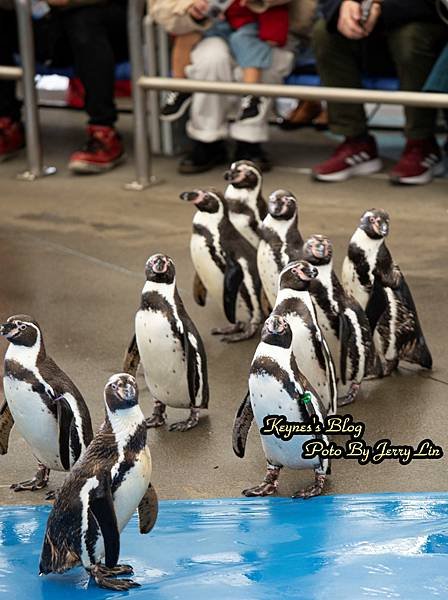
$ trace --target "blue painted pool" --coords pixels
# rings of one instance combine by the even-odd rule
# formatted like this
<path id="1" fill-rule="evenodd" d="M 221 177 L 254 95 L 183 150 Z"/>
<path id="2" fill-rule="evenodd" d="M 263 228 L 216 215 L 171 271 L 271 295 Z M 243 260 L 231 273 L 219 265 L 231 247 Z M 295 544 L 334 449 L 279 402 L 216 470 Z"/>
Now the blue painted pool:
<path id="1" fill-rule="evenodd" d="M 102 590 L 89 582 L 85 571 L 77 569 L 60 576 L 38 577 L 37 572 L 41 543 L 49 507 L 0 507 L 0 592 L 16 600 L 68 600 L 131 597 L 158 600 L 290 600 L 345 600 L 384 599 L 423 600 L 448 598 L 448 494 L 391 494 L 348 496 L 327 496 L 307 501 L 284 499 L 227 499 L 161 502 L 159 519 L 154 530 L 147 536 L 139 535 L 136 518 L 132 520 L 122 535 L 121 561 L 135 566 L 135 578 L 143 587 L 124 593 Z"/>

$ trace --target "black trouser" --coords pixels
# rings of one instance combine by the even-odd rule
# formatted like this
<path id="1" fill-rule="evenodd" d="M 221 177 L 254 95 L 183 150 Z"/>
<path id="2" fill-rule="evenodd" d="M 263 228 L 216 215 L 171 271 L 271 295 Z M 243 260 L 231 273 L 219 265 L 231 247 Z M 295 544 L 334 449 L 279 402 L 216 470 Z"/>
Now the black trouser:
<path id="1" fill-rule="evenodd" d="M 36 55 L 38 59 L 50 61 L 53 66 L 66 66 L 73 65 L 85 88 L 86 94 L 85 108 L 89 116 L 89 123 L 99 125 L 112 125 L 117 119 L 116 109 L 114 101 L 114 79 L 115 63 L 127 59 L 127 17 L 126 0 L 112 0 L 105 4 L 93 5 L 66 10 L 52 11 L 49 17 L 33 22 L 35 34 Z M 17 51 L 17 33 L 15 12 L 0 10 L 0 64 L 13 65 L 13 53 Z M 20 119 L 21 105 L 15 94 L 15 82 L 0 80 L 0 116 L 8 116 L 16 120 Z"/>

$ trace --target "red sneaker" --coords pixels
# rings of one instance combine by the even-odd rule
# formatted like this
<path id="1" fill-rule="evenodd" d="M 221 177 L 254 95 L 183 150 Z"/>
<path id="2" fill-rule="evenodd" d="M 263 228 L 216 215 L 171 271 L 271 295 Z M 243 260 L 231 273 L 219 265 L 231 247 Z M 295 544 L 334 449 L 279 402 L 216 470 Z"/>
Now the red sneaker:
<path id="1" fill-rule="evenodd" d="M 414 185 L 425 184 L 431 182 L 434 176 L 443 175 L 444 171 L 444 166 L 441 152 L 439 147 L 435 138 L 421 140 L 408 140 L 399 162 L 395 165 L 390 174 L 391 182 L 399 184 L 409 184 Z"/>
<path id="2" fill-rule="evenodd" d="M 22 123 L 15 121 L 8 117 L 0 117 L 0 162 L 13 157 L 21 149 L 25 146 L 24 128 Z"/>
<path id="3" fill-rule="evenodd" d="M 336 182 L 345 180 L 356 175 L 366 175 L 378 172 L 382 167 L 382 162 L 378 155 L 375 138 L 371 136 L 361 140 L 354 138 L 348 138 L 336 148 L 332 156 L 326 161 L 312 168 L 312 176 L 315 180 L 327 182 Z"/>
<path id="4" fill-rule="evenodd" d="M 120 136 L 113 127 L 106 126 L 90 125 L 87 129 L 89 137 L 84 147 L 72 155 L 69 162 L 68 167 L 71 171 L 78 173 L 98 173 L 112 169 L 117 165 L 124 160 L 124 148 Z"/>

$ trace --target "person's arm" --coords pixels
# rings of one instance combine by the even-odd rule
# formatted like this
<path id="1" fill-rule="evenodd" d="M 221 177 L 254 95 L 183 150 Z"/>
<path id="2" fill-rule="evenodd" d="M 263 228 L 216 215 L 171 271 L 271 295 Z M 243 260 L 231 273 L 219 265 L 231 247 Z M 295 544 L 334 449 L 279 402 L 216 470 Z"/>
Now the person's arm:
<path id="1" fill-rule="evenodd" d="M 176 35 L 203 30 L 209 26 L 209 22 L 205 19 L 208 6 L 208 0 L 150 0 L 149 5 L 150 14 L 158 24 L 159 24 L 167 31 Z"/>

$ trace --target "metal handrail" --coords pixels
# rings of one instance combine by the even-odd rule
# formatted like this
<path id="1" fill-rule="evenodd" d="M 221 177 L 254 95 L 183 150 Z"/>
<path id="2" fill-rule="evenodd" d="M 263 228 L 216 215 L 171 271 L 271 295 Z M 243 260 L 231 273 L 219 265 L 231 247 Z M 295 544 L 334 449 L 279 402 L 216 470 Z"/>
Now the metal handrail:
<path id="1" fill-rule="evenodd" d="M 22 68 L 18 67 L 1 65 L 0 68 L 0 79 L 11 80 L 18 80 L 22 78 L 23 72 Z"/>

